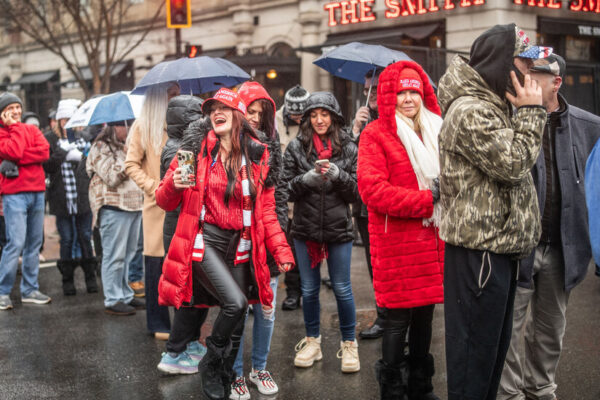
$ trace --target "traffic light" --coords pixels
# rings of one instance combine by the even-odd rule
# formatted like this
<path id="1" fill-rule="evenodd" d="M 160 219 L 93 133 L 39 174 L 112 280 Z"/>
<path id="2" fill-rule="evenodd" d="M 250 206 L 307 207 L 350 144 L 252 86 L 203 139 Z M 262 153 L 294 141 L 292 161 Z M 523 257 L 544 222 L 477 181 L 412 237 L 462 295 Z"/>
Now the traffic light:
<path id="1" fill-rule="evenodd" d="M 188 58 L 193 58 L 201 55 L 202 53 L 202 46 L 200 45 L 186 45 L 185 48 L 185 53 Z"/>
<path id="2" fill-rule="evenodd" d="M 166 0 L 167 14 L 167 28 L 187 28 L 191 27 L 191 13 L 190 0 Z"/>

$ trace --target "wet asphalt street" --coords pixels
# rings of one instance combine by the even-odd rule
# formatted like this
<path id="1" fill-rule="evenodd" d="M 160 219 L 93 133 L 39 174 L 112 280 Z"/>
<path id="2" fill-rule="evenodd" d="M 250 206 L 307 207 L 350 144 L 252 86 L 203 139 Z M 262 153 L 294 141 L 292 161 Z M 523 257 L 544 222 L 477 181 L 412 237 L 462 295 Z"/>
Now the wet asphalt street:
<path id="1" fill-rule="evenodd" d="M 67 298 L 62 295 L 59 272 L 54 266 L 40 270 L 40 288 L 54 299 L 48 306 L 21 305 L 17 284 L 11 296 L 15 306 L 14 310 L 0 312 L 0 400 L 21 399 L 202 399 L 199 375 L 183 376 L 163 376 L 155 369 L 165 345 L 145 332 L 145 311 L 129 317 L 109 316 L 103 312 L 102 294 L 86 294 L 81 269 L 76 270 L 77 296 Z M 280 281 L 275 330 L 268 366 L 280 388 L 279 395 L 263 397 L 252 387 L 252 399 L 275 399 L 286 400 L 309 399 L 378 399 L 378 389 L 372 367 L 380 355 L 380 340 L 358 342 L 362 369 L 359 373 L 347 375 L 340 373 L 340 362 L 336 357 L 340 338 L 337 326 L 336 306 L 332 291 L 324 287 L 321 292 L 322 312 L 323 360 L 310 369 L 293 368 L 294 346 L 304 335 L 302 311 L 281 311 L 280 304 L 286 294 Z M 563 352 L 557 375 L 559 400 L 600 400 L 600 281 L 590 269 L 587 279 L 571 293 L 568 311 L 568 323 Z M 353 254 L 353 287 L 356 299 L 358 322 L 357 331 L 369 324 L 374 315 L 373 294 L 364 259 L 363 247 L 355 247 Z M 432 352 L 436 358 L 436 374 L 434 381 L 436 392 L 442 399 L 446 399 L 445 378 L 443 306 L 436 306 Z M 246 369 L 250 362 L 249 341 L 253 317 L 249 317 L 246 332 Z M 211 330 L 208 322 L 203 329 L 204 337 Z M 213 309 L 209 317 L 210 322 L 216 314 Z"/>

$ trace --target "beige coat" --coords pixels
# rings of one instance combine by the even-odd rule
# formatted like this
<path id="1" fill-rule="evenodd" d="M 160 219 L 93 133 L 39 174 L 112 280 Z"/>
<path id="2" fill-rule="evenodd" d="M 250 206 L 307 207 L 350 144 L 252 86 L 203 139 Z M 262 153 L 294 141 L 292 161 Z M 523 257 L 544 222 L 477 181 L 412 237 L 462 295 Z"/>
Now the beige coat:
<path id="1" fill-rule="evenodd" d="M 164 257 L 163 234 L 163 226 L 165 214 L 164 210 L 157 206 L 154 193 L 160 182 L 160 153 L 156 155 L 152 149 L 144 150 L 141 144 L 141 134 L 138 128 L 132 130 L 125 165 L 127 175 L 144 191 L 144 203 L 142 213 L 144 244 L 143 254 L 146 256 L 159 257 Z M 161 144 L 161 150 L 164 146 L 168 137 L 165 130 Z"/>

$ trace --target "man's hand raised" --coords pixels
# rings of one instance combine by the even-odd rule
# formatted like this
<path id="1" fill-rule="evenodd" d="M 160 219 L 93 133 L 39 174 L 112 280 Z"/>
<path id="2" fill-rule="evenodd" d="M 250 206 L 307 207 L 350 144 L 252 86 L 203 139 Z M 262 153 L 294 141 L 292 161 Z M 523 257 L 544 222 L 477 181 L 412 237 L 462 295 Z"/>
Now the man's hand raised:
<path id="1" fill-rule="evenodd" d="M 529 105 L 542 105 L 542 89 L 538 86 L 537 81 L 531 79 L 531 74 L 526 74 L 524 78 L 524 84 L 522 87 L 514 71 L 510 71 L 510 76 L 516 93 L 516 97 L 506 91 L 506 98 L 517 108 Z"/>

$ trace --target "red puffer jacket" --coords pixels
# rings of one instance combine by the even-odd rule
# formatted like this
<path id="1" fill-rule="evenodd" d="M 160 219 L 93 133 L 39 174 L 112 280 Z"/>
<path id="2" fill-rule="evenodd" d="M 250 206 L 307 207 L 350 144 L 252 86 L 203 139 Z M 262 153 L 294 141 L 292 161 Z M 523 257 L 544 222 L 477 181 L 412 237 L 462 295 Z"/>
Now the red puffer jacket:
<path id="1" fill-rule="evenodd" d="M 402 69 L 409 67 L 418 71 L 424 84 L 424 107 L 440 116 L 436 97 L 426 75 L 417 63 L 403 61 L 389 66 L 380 76 L 378 86 L 378 103 L 379 119 L 369 124 L 361 134 L 359 146 L 358 169 L 357 175 L 359 192 L 368 210 L 374 289 L 378 306 L 389 308 L 410 308 L 443 302 L 443 275 L 444 243 L 439 238 L 437 230 L 433 225 L 425 228 L 422 219 L 431 217 L 433 212 L 433 199 L 430 190 L 419 190 L 418 182 L 406 150 L 398 136 L 395 117 L 397 80 Z"/>
<path id="2" fill-rule="evenodd" d="M 172 211 L 181 203 L 181 211 L 175 232 L 167 255 L 163 265 L 163 271 L 159 284 L 159 304 L 179 307 L 184 303 L 190 303 L 193 294 L 192 263 L 191 257 L 194 240 L 198 231 L 207 174 L 211 161 L 210 155 L 216 156 L 217 139 L 212 129 L 207 135 L 202 132 L 193 132 L 197 156 L 197 178 L 195 187 L 182 190 L 175 189 L 173 181 L 173 172 L 178 165 L 176 156 L 172 161 L 169 170 L 155 192 L 157 204 L 166 211 Z M 278 264 L 294 263 L 293 255 L 279 224 L 275 211 L 273 179 L 269 174 L 269 165 L 270 157 L 267 145 L 253 138 L 248 144 L 248 152 L 256 193 L 253 209 L 251 227 L 253 266 L 261 304 L 271 306 L 273 295 L 270 285 L 270 273 L 266 262 L 267 248 Z M 197 306 L 206 306 L 210 304 L 193 304 Z M 185 136 L 182 148 L 186 146 Z"/>

